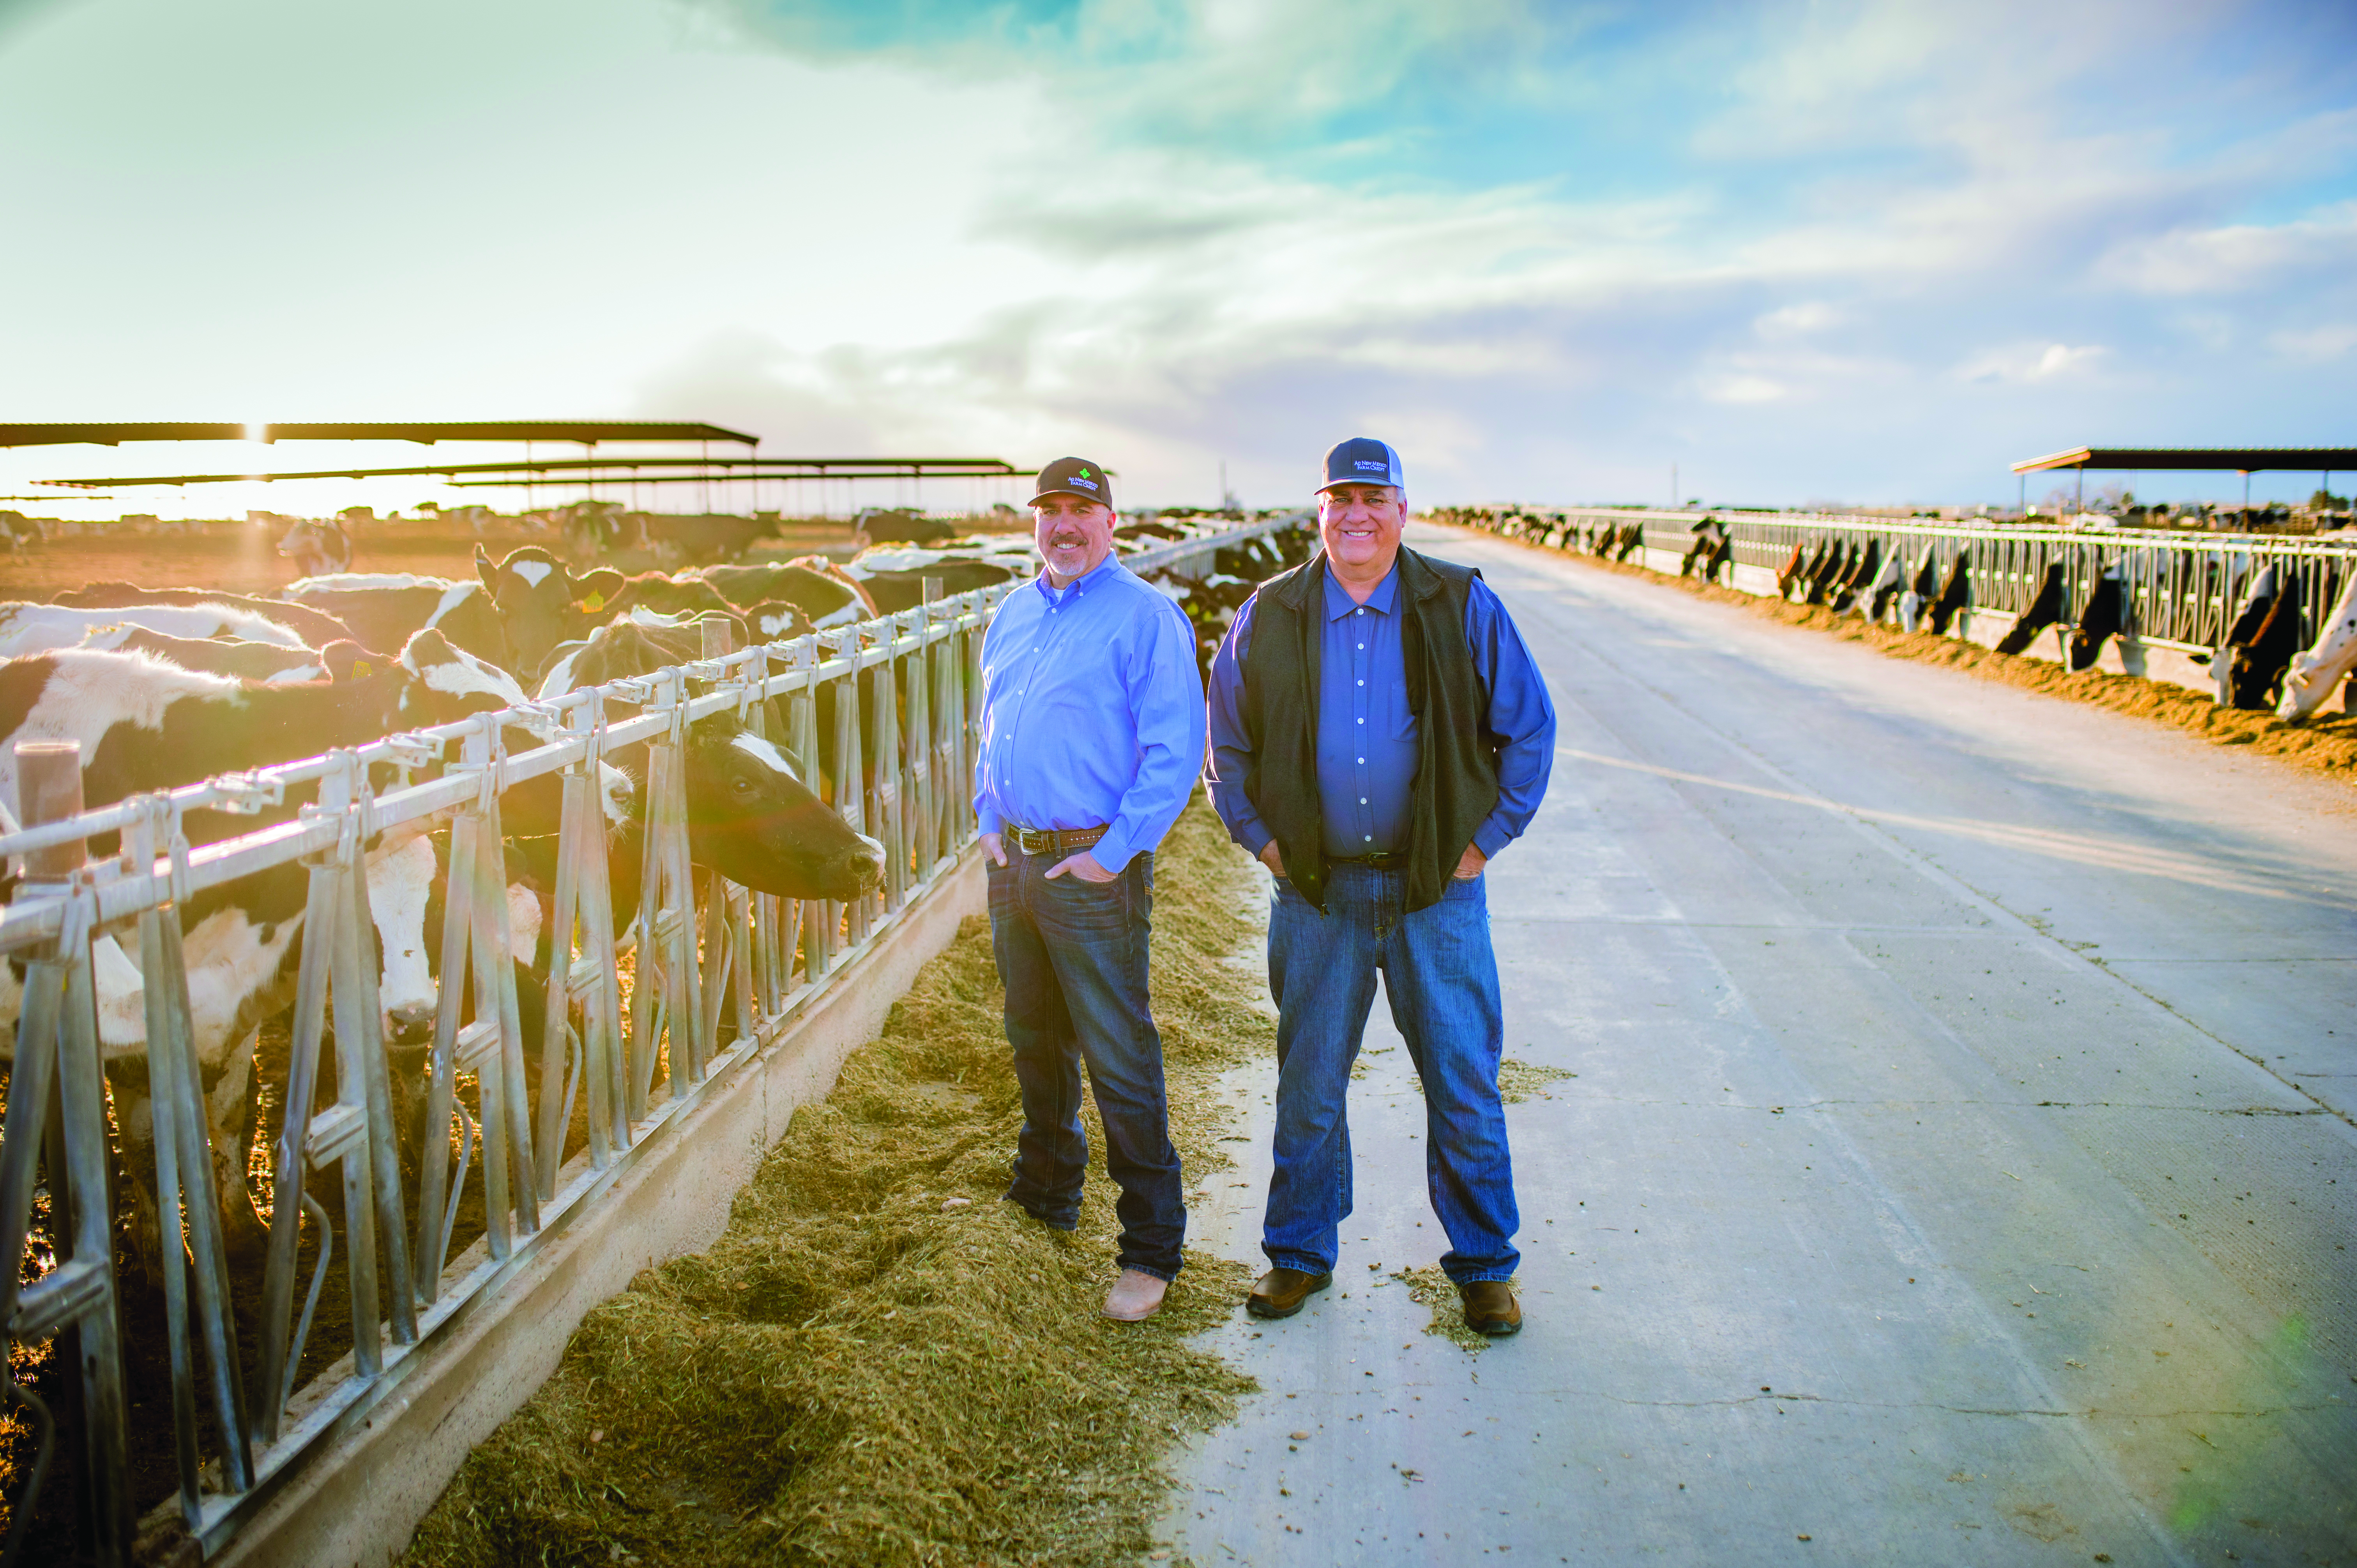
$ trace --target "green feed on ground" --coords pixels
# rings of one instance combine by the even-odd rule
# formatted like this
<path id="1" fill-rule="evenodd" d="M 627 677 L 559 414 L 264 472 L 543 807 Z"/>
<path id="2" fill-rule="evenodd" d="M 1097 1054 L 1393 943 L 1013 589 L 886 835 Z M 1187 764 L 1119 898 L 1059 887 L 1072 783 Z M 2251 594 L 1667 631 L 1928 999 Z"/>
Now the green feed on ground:
<path id="1" fill-rule="evenodd" d="M 2218 705 L 2208 695 L 2169 682 L 2093 670 L 2072 673 L 2058 662 L 1997 652 L 1961 639 L 1869 623 L 1855 611 L 1843 614 L 1674 575 L 1632 563 L 1615 562 L 1517 540 L 1526 548 L 1592 567 L 1668 585 L 1711 601 L 1740 606 L 1765 617 L 1863 643 L 1885 654 L 1962 670 L 1979 677 L 2157 722 L 2222 746 L 2240 746 L 2345 782 L 2357 782 L 2357 714 L 2321 712 L 2298 724 L 2277 719 L 2271 712 L 2241 711 Z"/>
<path id="2" fill-rule="evenodd" d="M 1428 1335 L 1449 1340 L 1469 1352 L 1488 1348 L 1494 1341 L 1466 1326 L 1463 1303 L 1457 1288 L 1437 1264 L 1394 1271 L 1390 1276 L 1407 1286 L 1412 1298 L 1427 1308 L 1430 1315 L 1425 1330 Z"/>
<path id="3" fill-rule="evenodd" d="M 1228 1420 L 1254 1384 L 1189 1339 L 1235 1312 L 1251 1283 L 1246 1269 L 1192 1251 L 1161 1315 L 1138 1326 L 1105 1322 L 1097 1307 L 1113 1277 L 1114 1193 L 1093 1164 L 1104 1143 L 1092 1109 L 1086 1113 L 1093 1160 L 1080 1230 L 1060 1236 L 1001 1200 L 1019 1120 L 986 921 L 975 918 L 919 976 L 875 1043 L 853 1054 L 828 1100 L 802 1109 L 735 1203 L 726 1231 L 710 1250 L 656 1266 L 585 1318 L 551 1380 L 468 1457 L 407 1548 L 407 1565 L 1129 1563 L 1146 1552 L 1177 1440 Z M 1172 1130 L 1192 1186 L 1228 1163 L 1217 1151 L 1225 1119 L 1212 1082 L 1222 1070 L 1273 1048 L 1274 1023 L 1253 1006 L 1257 965 L 1220 961 L 1257 948 L 1252 866 L 1198 800 L 1156 857 L 1153 1001 L 1168 1062 Z"/>

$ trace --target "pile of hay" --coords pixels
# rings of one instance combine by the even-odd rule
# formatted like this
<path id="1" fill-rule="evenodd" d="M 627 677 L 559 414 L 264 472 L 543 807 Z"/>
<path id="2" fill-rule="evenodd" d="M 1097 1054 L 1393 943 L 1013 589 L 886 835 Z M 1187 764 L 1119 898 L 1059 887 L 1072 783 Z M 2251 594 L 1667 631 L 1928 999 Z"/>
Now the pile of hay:
<path id="1" fill-rule="evenodd" d="M 1618 563 L 1574 553 L 1546 551 L 1553 556 L 1675 587 L 1715 602 L 1740 605 L 1760 615 L 1866 644 L 1887 655 L 1942 665 L 2042 693 L 2088 703 L 2167 725 L 2220 745 L 2236 746 L 2347 781 L 2357 781 L 2357 714 L 2319 714 L 2298 725 L 2278 719 L 2271 713 L 2240 711 L 2217 705 L 2209 696 L 2172 683 L 2095 671 L 2072 673 L 2058 662 L 2006 654 L 1959 639 L 1921 632 L 1909 634 L 1849 615 L 1676 576 L 1632 563 Z M 1527 541 L 1515 541 L 1535 550 L 1543 547 Z"/>
<path id="2" fill-rule="evenodd" d="M 1250 1282 L 1243 1268 L 1192 1251 L 1161 1316 L 1140 1326 L 1110 1325 L 1096 1311 L 1113 1274 L 1113 1190 L 1093 1169 L 1079 1232 L 1057 1235 L 999 1199 L 1020 1121 L 985 921 L 973 920 L 919 977 L 876 1043 L 852 1056 L 828 1101 L 802 1110 L 736 1202 L 727 1231 L 710 1251 L 653 1268 L 584 1320 L 554 1379 L 472 1455 L 412 1540 L 407 1564 L 813 1563 L 903 1563 L 1130 1561 L 1147 1550 L 1172 1444 L 1229 1418 L 1253 1383 L 1187 1339 L 1236 1310 Z M 1253 968 L 1218 961 L 1254 945 L 1250 865 L 1198 800 L 1157 856 L 1153 999 L 1169 1064 L 1173 1132 L 1193 1184 L 1224 1164 L 1213 1078 L 1273 1043 L 1273 1023 L 1252 1006 Z M 1092 1110 L 1092 1151 L 1104 1147 Z"/>

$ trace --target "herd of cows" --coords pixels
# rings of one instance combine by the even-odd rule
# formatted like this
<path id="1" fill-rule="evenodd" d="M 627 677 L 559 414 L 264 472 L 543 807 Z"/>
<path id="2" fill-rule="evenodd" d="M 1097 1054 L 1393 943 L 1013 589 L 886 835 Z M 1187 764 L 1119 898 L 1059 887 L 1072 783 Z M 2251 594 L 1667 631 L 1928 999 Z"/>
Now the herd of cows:
<path id="1" fill-rule="evenodd" d="M 698 660 L 716 621 L 735 648 L 838 630 L 944 596 L 1027 576 L 1032 560 L 1028 534 L 873 546 L 847 564 L 820 556 L 631 575 L 576 565 L 534 544 L 493 562 L 479 546 L 473 579 L 339 573 L 303 577 L 269 597 L 105 582 L 0 608 L 0 806 L 17 801 L 16 744 L 34 740 L 78 743 L 85 809 L 496 711 L 511 754 L 558 738 L 551 703 L 573 692 Z M 192 1018 L 225 1234 L 234 1252 L 258 1249 L 266 1233 L 246 1179 L 262 1106 L 256 1053 L 263 1026 L 292 1004 L 306 905 L 306 871 L 289 863 L 196 895 L 179 908 Z M 691 858 L 698 867 L 756 892 L 802 899 L 858 900 L 883 881 L 888 849 L 852 828 L 833 802 L 862 781 L 807 777 L 769 737 L 784 731 L 725 712 L 692 725 L 683 760 Z M 416 1094 L 436 1014 L 448 826 L 430 820 L 386 833 L 368 849 L 368 886 L 381 962 L 381 1019 L 410 1159 L 420 1158 L 426 1136 Z M 135 944 L 106 932 L 92 945 L 101 1042 L 114 1098 L 133 1255 L 151 1267 L 159 1243 L 145 1079 L 145 1018 Z M 501 799 L 512 952 L 529 1062 L 539 1059 L 532 1000 L 544 993 L 561 786 L 547 776 L 512 786 Z M 1190 575 L 1148 573 L 1190 616 L 1205 663 L 1254 584 L 1306 556 L 1311 535 L 1297 527 L 1222 548 Z M 617 930 L 638 914 L 647 771 L 643 745 L 604 752 L 601 782 Z M 292 788 L 259 815 L 191 809 L 182 825 L 194 846 L 295 818 L 310 791 Z M 1119 529 L 1125 553 L 1216 532 L 1218 524 L 1138 521 Z M 0 1051 L 11 1051 L 26 970 L 16 955 L 0 967 Z M 850 682 L 824 682 L 818 734 L 834 734 L 834 702 L 860 700 Z M 89 843 L 100 857 L 118 853 L 113 834 Z M 0 897 L 14 896 L 20 866 L 12 861 Z M 637 711 L 608 694 L 609 720 Z"/>
<path id="2" fill-rule="evenodd" d="M 2222 557 L 2208 564 L 2215 584 L 2237 607 L 2211 658 L 2220 704 L 2302 720 L 2319 710 L 2357 665 L 2357 573 L 2341 573 L 2330 557 L 2307 568 L 2326 574 L 2319 602 L 2335 605 L 2320 625 L 2310 624 L 2309 585 L 2292 562 L 2238 563 Z M 1973 607 L 1975 545 L 1960 539 L 1928 541 L 1910 555 L 1877 538 L 1826 537 L 1795 542 L 1775 574 L 1776 592 L 1787 601 L 1825 607 L 1905 630 L 1951 635 Z M 2107 559 L 2072 619 L 2064 563 L 2045 564 L 2036 591 L 1995 647 L 2003 653 L 2024 654 L 2045 631 L 2065 631 L 2064 660 L 2074 672 L 2094 667 L 2107 641 L 2135 633 L 2139 552 L 2131 546 Z M 1517 510 L 1464 509 L 1435 512 L 1434 520 L 1478 528 L 1555 549 L 1623 562 L 1643 558 L 1644 527 L 1637 521 L 1584 521 Z M 1678 575 L 1731 584 L 1735 542 L 1727 523 L 1707 515 L 1691 523 Z"/>

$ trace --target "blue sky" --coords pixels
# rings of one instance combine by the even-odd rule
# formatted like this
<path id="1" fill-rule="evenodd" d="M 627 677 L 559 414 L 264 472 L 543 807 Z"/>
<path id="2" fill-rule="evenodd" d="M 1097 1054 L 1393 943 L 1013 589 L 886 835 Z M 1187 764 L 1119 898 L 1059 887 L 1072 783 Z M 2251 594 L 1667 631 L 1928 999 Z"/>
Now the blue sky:
<path id="1" fill-rule="evenodd" d="M 0 0 L 0 419 L 681 416 L 757 429 L 777 453 L 975 452 L 1030 462 L 1075 450 L 1115 467 L 1136 502 L 1210 502 L 1222 461 L 1248 501 L 1295 499 L 1332 439 L 1376 433 L 1403 449 L 1415 501 L 1667 499 L 1671 485 L 1716 503 L 2011 500 L 2010 460 L 2084 442 L 2189 445 L 2357 443 L 2357 8 L 2317 4 L 1579 5 L 1104 0 L 1062 5 L 429 0 L 369 10 L 283 0 Z M 480 499 L 426 488 L 239 491 L 126 493 L 128 510 L 191 510 Z M 216 447 L 0 457 L 0 494 L 39 474 L 242 467 Z M 2233 476 L 2151 477 L 2147 495 L 2234 494 Z M 363 455 L 283 448 L 280 467 L 352 463 Z M 2279 476 L 2258 489 L 2305 496 L 2314 476 Z"/>

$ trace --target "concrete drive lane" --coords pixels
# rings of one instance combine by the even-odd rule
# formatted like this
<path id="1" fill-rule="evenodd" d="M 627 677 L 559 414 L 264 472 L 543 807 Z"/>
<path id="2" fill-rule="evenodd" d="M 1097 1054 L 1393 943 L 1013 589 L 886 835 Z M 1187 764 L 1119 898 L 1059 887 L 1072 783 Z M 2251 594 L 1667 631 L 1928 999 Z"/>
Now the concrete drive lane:
<path id="1" fill-rule="evenodd" d="M 1162 1533 L 1173 1554 L 1202 1564 L 1616 1560 L 1945 1563 L 2357 1562 L 2357 793 L 2122 717 L 1918 665 L 1487 537 L 1417 528 L 1411 542 L 1484 569 L 1546 668 L 1563 722 L 1555 785 L 1533 831 L 1490 875 L 1512 1057 L 1573 1074 L 1509 1110 L 1523 1214 L 1523 1333 L 1475 1354 L 1422 1332 L 1428 1316 L 1391 1276 L 1444 1249 L 1423 1193 L 1422 1101 L 1379 1002 L 1351 1103 L 1359 1193 L 1334 1290 L 1286 1323 L 1235 1318 L 1212 1339 L 1263 1383 L 1240 1422 L 1190 1448 Z M 1194 1200 L 1197 1236 L 1256 1263 L 1274 1064 L 1231 1078 L 1250 1141 Z"/>

